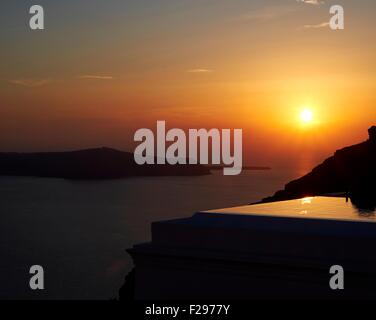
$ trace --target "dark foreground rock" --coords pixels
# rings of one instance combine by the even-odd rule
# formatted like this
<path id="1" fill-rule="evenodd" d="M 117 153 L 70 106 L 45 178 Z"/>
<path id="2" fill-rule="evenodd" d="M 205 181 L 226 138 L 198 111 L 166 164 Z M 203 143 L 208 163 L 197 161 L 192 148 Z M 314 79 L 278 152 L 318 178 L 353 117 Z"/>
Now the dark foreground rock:
<path id="1" fill-rule="evenodd" d="M 350 196 L 352 201 L 361 207 L 365 207 L 374 206 L 376 201 L 376 127 L 374 126 L 369 129 L 369 139 L 359 144 L 344 148 L 335 152 L 335 154 L 316 167 L 308 174 L 296 180 L 289 182 L 284 189 L 276 192 L 273 196 L 263 199 L 263 202 L 268 202 L 292 199 L 308 196 L 312 196 L 340 192 L 346 193 Z"/>

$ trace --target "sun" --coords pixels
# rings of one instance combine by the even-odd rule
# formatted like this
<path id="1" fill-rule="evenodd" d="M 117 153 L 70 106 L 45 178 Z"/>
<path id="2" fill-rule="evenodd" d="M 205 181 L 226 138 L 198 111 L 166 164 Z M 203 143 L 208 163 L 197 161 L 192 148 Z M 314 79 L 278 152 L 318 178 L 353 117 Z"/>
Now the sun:
<path id="1" fill-rule="evenodd" d="M 307 124 L 312 122 L 313 120 L 313 114 L 312 110 L 308 108 L 304 108 L 301 112 L 300 114 L 300 118 L 301 122 Z"/>

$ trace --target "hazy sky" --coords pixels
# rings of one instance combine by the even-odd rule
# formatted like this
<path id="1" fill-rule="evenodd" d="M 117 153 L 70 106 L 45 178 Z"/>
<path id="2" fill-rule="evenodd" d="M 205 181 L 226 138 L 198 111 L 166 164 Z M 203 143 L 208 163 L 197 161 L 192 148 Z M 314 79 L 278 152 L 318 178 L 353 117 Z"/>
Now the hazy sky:
<path id="1" fill-rule="evenodd" d="M 89 0 L 41 1 L 2 0 L 1 4 L 0 29 L 1 48 L 0 55 L 0 151 L 63 150 L 106 145 L 131 151 L 134 131 L 142 127 L 154 127 L 156 120 L 167 120 L 168 127 L 199 128 L 243 128 L 247 162 L 270 164 L 299 157 L 315 162 L 329 155 L 337 148 L 364 140 L 368 126 L 376 123 L 376 69 L 375 58 L 376 2 L 371 0 L 350 1 L 330 0 L 320 4 L 313 4 L 295 0 Z M 46 30 L 33 32 L 28 28 L 29 8 L 33 3 L 44 6 Z M 330 20 L 329 7 L 335 4 L 343 5 L 345 12 L 345 31 L 331 31 L 326 24 Z M 303 107 L 313 111 L 314 122 L 303 126 L 298 116 Z"/>

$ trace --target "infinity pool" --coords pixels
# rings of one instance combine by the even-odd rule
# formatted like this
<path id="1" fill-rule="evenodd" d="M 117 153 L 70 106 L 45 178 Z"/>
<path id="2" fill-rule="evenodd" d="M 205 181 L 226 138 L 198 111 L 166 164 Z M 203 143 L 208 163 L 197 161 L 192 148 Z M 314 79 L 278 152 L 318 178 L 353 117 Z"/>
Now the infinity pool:
<path id="1" fill-rule="evenodd" d="M 372 222 L 376 222 L 376 209 L 365 210 L 361 210 L 351 203 L 351 201 L 341 197 L 319 197 L 312 197 L 293 200 L 259 204 L 220 209 L 216 210 L 204 211 L 209 213 L 243 215 L 251 215 L 266 216 L 303 218 L 314 219 L 323 219 L 344 220 Z"/>

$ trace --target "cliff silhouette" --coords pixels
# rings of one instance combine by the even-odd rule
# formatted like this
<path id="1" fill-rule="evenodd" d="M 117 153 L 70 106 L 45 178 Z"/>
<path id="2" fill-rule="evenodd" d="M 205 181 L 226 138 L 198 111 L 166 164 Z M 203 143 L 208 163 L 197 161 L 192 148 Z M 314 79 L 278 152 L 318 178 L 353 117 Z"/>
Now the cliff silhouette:
<path id="1" fill-rule="evenodd" d="M 99 148 L 65 152 L 24 153 L 0 153 L 0 175 L 7 176 L 29 176 L 74 179 L 90 179 L 94 180 L 107 179 L 113 179 L 138 176 L 180 176 L 203 175 L 210 174 L 210 169 L 200 165 L 138 165 L 135 163 L 133 153 L 125 152 L 109 148 Z"/>
<path id="2" fill-rule="evenodd" d="M 269 202 L 299 198 L 307 196 L 311 196 L 342 192 L 347 194 L 351 199 L 354 204 L 361 208 L 375 207 L 376 201 L 376 126 L 372 126 L 368 131 L 369 135 L 369 139 L 364 142 L 338 150 L 335 154 L 316 167 L 306 175 L 285 185 L 284 190 L 277 191 L 273 196 L 263 199 L 262 202 Z"/>

